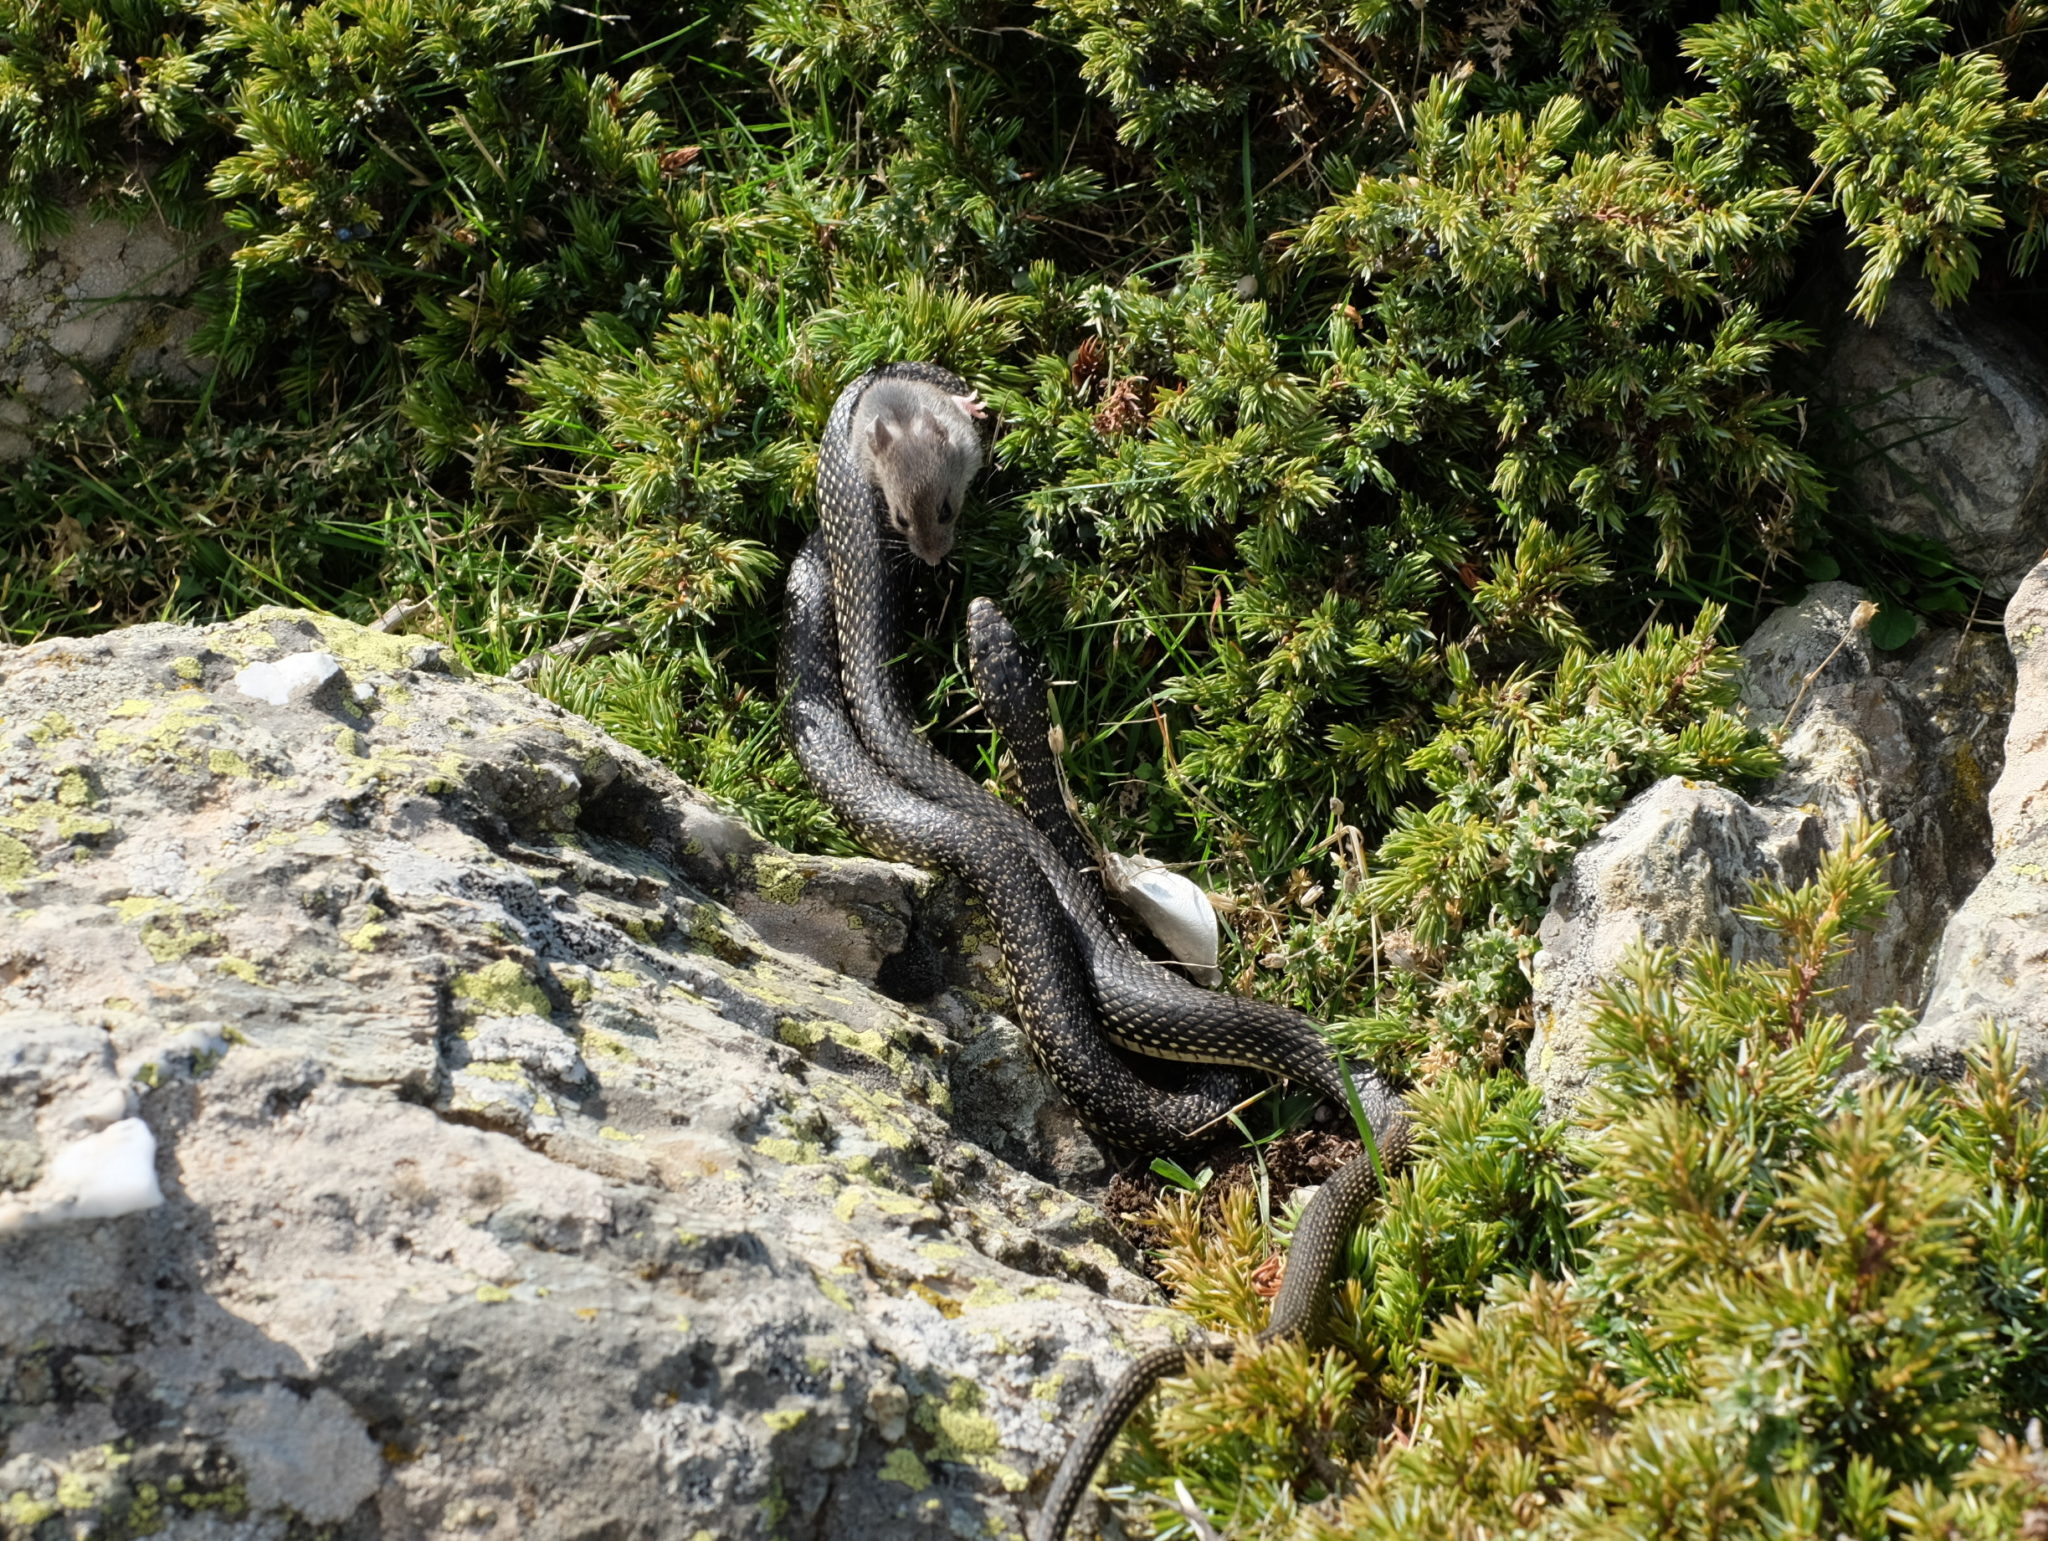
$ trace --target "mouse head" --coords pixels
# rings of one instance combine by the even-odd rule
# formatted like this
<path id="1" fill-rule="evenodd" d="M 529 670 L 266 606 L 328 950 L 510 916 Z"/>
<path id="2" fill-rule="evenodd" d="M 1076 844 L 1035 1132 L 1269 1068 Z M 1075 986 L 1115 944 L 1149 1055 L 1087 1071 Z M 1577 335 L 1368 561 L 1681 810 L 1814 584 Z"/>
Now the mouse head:
<path id="1" fill-rule="evenodd" d="M 867 456 L 884 499 L 888 526 L 927 564 L 937 566 L 951 553 L 966 487 L 981 465 L 980 441 L 964 411 L 943 414 L 923 408 L 900 417 L 877 416 L 868 424 Z"/>

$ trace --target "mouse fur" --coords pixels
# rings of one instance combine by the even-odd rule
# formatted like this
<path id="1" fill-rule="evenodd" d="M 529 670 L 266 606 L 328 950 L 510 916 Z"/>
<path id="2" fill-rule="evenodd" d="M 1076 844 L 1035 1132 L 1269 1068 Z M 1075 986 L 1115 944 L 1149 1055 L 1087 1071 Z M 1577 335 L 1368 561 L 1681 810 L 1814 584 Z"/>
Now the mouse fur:
<path id="1" fill-rule="evenodd" d="M 973 395 L 954 395 L 930 383 L 884 378 L 871 385 L 860 399 L 852 427 L 858 463 L 865 478 L 883 493 L 888 525 L 923 562 L 936 567 L 951 552 L 966 487 L 982 465 L 981 439 L 974 420 L 987 414 Z"/>

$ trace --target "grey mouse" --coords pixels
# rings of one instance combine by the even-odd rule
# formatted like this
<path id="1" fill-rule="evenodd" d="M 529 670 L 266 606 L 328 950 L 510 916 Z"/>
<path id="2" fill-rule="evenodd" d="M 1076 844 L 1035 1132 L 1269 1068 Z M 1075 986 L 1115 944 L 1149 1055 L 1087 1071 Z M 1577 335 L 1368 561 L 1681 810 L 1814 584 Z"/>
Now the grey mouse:
<path id="1" fill-rule="evenodd" d="M 883 492 L 889 525 L 921 560 L 936 567 L 952 550 L 965 489 L 982 464 L 980 435 L 973 420 L 986 416 L 986 410 L 974 395 L 960 396 L 925 382 L 883 378 L 868 387 L 857 406 L 852 429 L 857 461 L 864 477 Z"/>

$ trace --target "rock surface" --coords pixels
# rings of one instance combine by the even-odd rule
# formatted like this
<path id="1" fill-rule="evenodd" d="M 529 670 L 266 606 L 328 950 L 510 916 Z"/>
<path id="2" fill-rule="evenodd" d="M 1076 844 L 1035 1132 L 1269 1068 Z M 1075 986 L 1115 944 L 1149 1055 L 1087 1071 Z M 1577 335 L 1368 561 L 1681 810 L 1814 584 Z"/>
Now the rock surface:
<path id="1" fill-rule="evenodd" d="M 1592 1080 L 1590 1030 L 1597 993 L 1636 945 L 1679 947 L 1715 939 L 1739 958 L 1752 954 L 1762 941 L 1756 927 L 1732 913 L 1748 899 L 1751 882 L 1766 877 L 1796 883 L 1811 876 L 1822 849 L 1820 820 L 1802 810 L 1758 809 L 1725 788 L 1670 777 L 1637 796 L 1579 853 L 1555 887 L 1539 932 L 1540 949 L 1534 961 L 1533 1034 L 1527 1057 L 1528 1079 L 1543 1090 L 1547 1115 L 1564 1116 Z"/>
<path id="2" fill-rule="evenodd" d="M 1998 596 L 2008 595 L 2048 547 L 2048 359 L 2023 335 L 1968 307 L 1938 311 L 1924 282 L 1900 281 L 1875 326 L 1848 323 L 1834 341 L 1819 395 L 1835 416 L 1843 484 L 1837 495 L 1885 528 L 1947 542 L 1964 567 L 1984 578 Z"/>
<path id="3" fill-rule="evenodd" d="M 199 317 L 182 303 L 202 268 L 207 242 L 150 218 L 135 225 L 92 217 L 81 208 L 62 233 L 27 243 L 14 228 L 0 224 L 0 463 L 26 453 L 38 424 L 81 409 L 93 395 L 95 382 L 154 375 L 180 380 L 194 379 L 200 371 L 187 349 Z"/>
<path id="4" fill-rule="evenodd" d="M 2048 562 L 2035 568 L 2006 607 L 2006 637 L 2019 670 L 2002 771 L 1988 798 L 1995 860 L 1989 872 L 1946 926 L 1934 968 L 1933 982 L 1921 1021 L 1900 1043 L 1906 1062 L 1942 1076 L 1958 1072 L 1965 1052 L 1980 1039 L 1985 1021 L 1996 1021 L 2015 1035 L 2022 1059 L 2038 1078 L 2048 1079 Z"/>
<path id="5" fill-rule="evenodd" d="M 956 987 L 915 1012 L 835 970 L 878 971 L 926 898 L 910 869 L 785 857 L 636 754 L 516 685 L 456 678 L 432 648 L 284 611 L 214 628 L 154 627 L 0 653 L 0 1533 L 10 1536 L 476 1535 L 700 1538 L 1014 1536 L 1105 1369 L 1166 1323 L 1099 1213 L 962 1136 L 975 1131 L 1041 1164 L 1074 1151 L 999 1020 Z"/>
<path id="6" fill-rule="evenodd" d="M 1892 827 L 1889 878 L 1899 893 L 1882 925 L 1848 959 L 1829 1004 L 1856 1022 L 1894 1001 L 1913 1007 L 1923 1000 L 1940 930 L 1992 865 L 1992 842 L 1984 791 L 1999 774 L 2012 695 L 2012 660 L 2002 639 L 1989 631 L 1925 634 L 1901 650 L 1880 654 L 1853 620 L 1864 595 L 1846 584 L 1824 584 L 1767 620 L 1744 646 L 1743 707 L 1753 726 L 1780 739 L 1786 768 L 1749 801 L 1725 789 L 1666 780 L 1637 797 L 1576 858 L 1555 889 L 1539 935 L 1528 1073 L 1554 1115 L 1568 1111 L 1589 1082 L 1589 1027 L 1599 990 L 1635 942 L 1676 947 L 1713 940 L 1741 959 L 1760 941 L 1754 927 L 1734 914 L 1758 878 L 1800 883 L 1857 818 L 1883 819 Z"/>
<path id="7" fill-rule="evenodd" d="M 1756 794 L 1759 806 L 1812 811 L 1821 821 L 1823 842 L 1832 849 L 1857 817 L 1883 820 L 1891 827 L 1888 878 L 1898 893 L 1877 932 L 1857 942 L 1830 1005 L 1856 1021 L 1887 1004 L 1919 1005 L 1926 995 L 1934 952 L 1942 927 L 1992 866 L 1992 833 L 1985 795 L 2000 773 L 2013 697 L 2012 653 L 1994 630 L 1925 632 L 1902 648 L 1884 653 L 1871 646 L 1867 631 L 1851 623 L 1866 596 L 1848 584 L 1817 584 L 1799 604 L 1777 611 L 1744 644 L 1743 708 L 1753 727 L 1778 737 L 1786 768 Z"/>

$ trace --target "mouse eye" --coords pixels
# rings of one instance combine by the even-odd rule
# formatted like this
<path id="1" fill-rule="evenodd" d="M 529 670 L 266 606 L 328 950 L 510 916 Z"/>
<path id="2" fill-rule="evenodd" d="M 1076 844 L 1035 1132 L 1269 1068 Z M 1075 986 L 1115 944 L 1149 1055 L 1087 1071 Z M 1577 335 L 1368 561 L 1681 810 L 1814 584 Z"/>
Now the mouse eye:
<path id="1" fill-rule="evenodd" d="M 957 516 L 957 509 L 952 503 L 943 503 L 940 508 L 938 517 L 941 524 L 950 524 L 954 522 Z"/>

